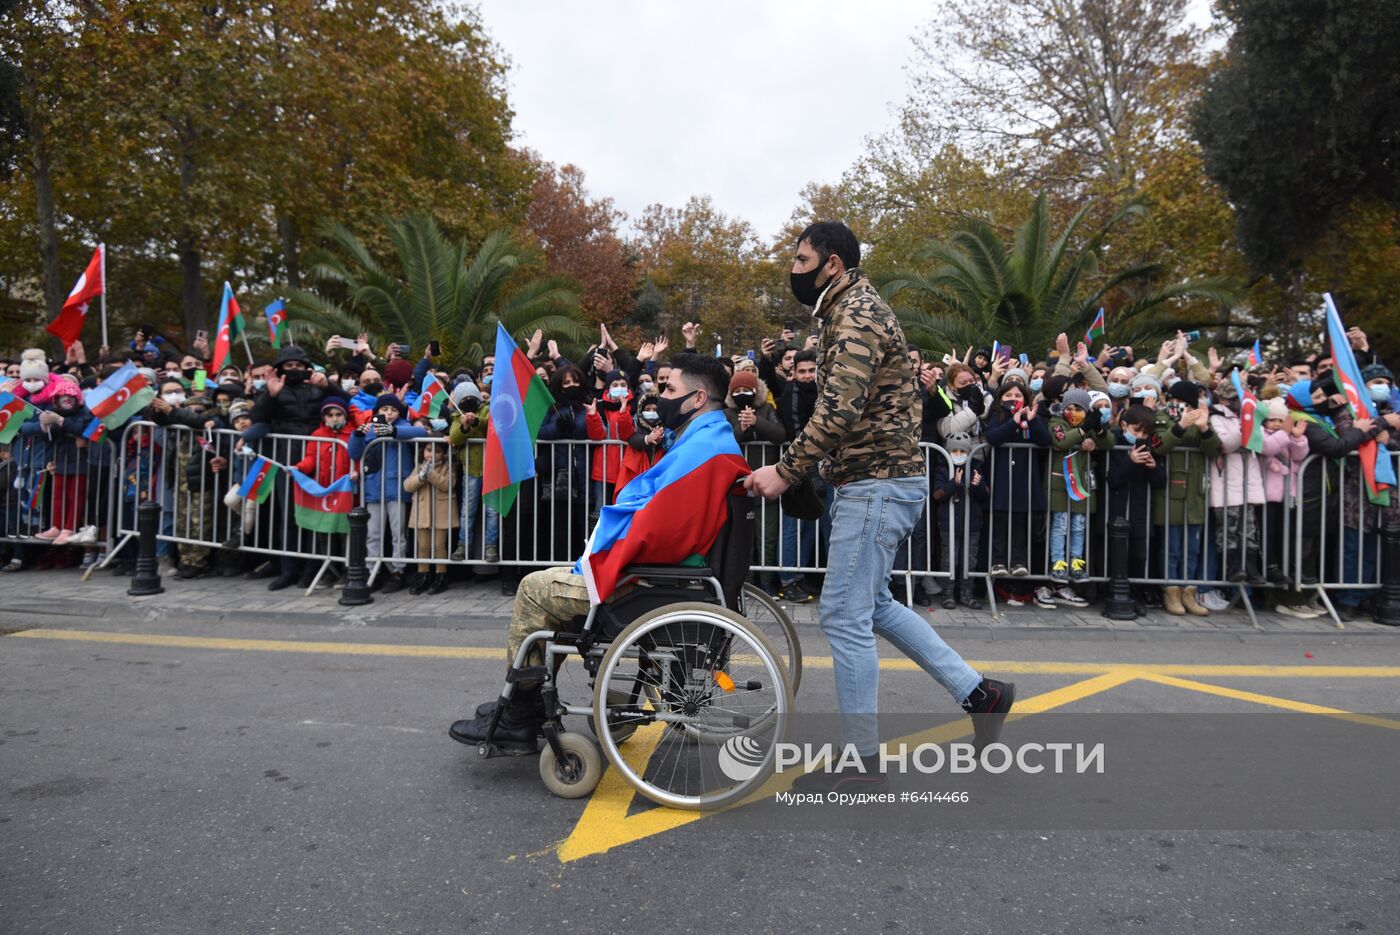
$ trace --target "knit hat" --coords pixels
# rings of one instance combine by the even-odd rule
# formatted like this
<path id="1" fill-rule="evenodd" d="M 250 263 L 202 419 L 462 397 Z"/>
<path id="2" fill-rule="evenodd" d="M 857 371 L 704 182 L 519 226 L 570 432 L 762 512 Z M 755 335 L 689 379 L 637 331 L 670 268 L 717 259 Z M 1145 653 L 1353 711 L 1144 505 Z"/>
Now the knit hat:
<path id="1" fill-rule="evenodd" d="M 320 408 L 323 413 L 328 409 L 335 408 L 339 409 L 348 414 L 348 406 L 343 398 L 336 396 L 326 397 Z"/>
<path id="2" fill-rule="evenodd" d="M 406 415 L 407 409 L 404 402 L 396 395 L 392 393 L 385 393 L 376 398 L 373 409 L 376 413 L 381 407 L 388 405 L 395 407 L 398 411 L 400 419 Z"/>
<path id="3" fill-rule="evenodd" d="M 1088 394 L 1091 406 L 1095 406 L 1100 402 L 1111 402 L 1110 397 L 1105 393 L 1095 390 L 1090 390 Z"/>
<path id="4" fill-rule="evenodd" d="M 212 406 L 212 402 L 209 397 L 201 394 L 187 398 L 185 405 L 189 407 L 199 406 L 207 409 Z"/>
<path id="5" fill-rule="evenodd" d="M 1029 385 L 1029 377 L 1026 371 L 1020 368 L 1011 368 L 1003 375 L 1001 383 L 1004 384 L 1010 381 L 1018 381 L 1024 386 Z"/>
<path id="6" fill-rule="evenodd" d="M 381 372 L 385 386 L 399 387 L 407 384 L 411 381 L 414 367 L 413 363 L 401 358 L 388 362 Z"/>
<path id="7" fill-rule="evenodd" d="M 1163 389 L 1161 381 L 1151 374 L 1141 373 L 1131 379 L 1130 387 L 1131 391 L 1135 393 L 1140 390 L 1152 390 L 1160 400 L 1163 395 Z"/>
<path id="8" fill-rule="evenodd" d="M 1363 368 L 1361 373 L 1363 382 L 1369 383 L 1373 380 L 1383 378 L 1388 380 L 1394 385 L 1394 378 L 1392 373 L 1385 365 L 1378 363 L 1374 363 Z"/>
<path id="9" fill-rule="evenodd" d="M 1220 400 L 1231 400 L 1239 398 L 1232 380 L 1221 380 L 1215 387 L 1213 392 L 1215 397 Z"/>
<path id="10" fill-rule="evenodd" d="M 31 348 L 23 351 L 21 356 L 20 371 L 20 381 L 41 380 L 47 380 L 50 371 L 46 361 L 46 355 L 41 349 Z"/>
<path id="11" fill-rule="evenodd" d="M 1062 402 L 1064 406 L 1077 406 L 1087 412 L 1092 408 L 1092 400 L 1089 393 L 1082 389 L 1074 388 L 1065 392 L 1062 398 Z"/>
<path id="12" fill-rule="evenodd" d="M 1285 400 L 1281 397 L 1276 397 L 1265 402 L 1263 406 L 1266 410 L 1266 419 L 1285 419 L 1288 415 L 1288 409 Z"/>
<path id="13" fill-rule="evenodd" d="M 610 384 L 613 382 L 627 379 L 626 375 L 621 371 L 617 369 L 614 369 L 607 372 L 604 377 L 605 383 Z"/>
<path id="14" fill-rule="evenodd" d="M 243 416 L 251 417 L 252 404 L 245 400 L 236 400 L 229 405 L 229 417 L 230 421 L 238 417 Z"/>
<path id="15" fill-rule="evenodd" d="M 453 387 L 450 395 L 451 401 L 459 408 L 466 398 L 474 398 L 479 402 L 482 398 L 482 393 L 475 383 L 467 378 Z"/>
<path id="16" fill-rule="evenodd" d="M 52 382 L 49 397 L 66 396 L 82 398 L 82 391 L 76 379 L 69 374 L 60 374 Z"/>
<path id="17" fill-rule="evenodd" d="M 969 433 L 961 432 L 956 432 L 945 436 L 943 446 L 945 450 L 950 452 L 954 450 L 971 451 L 974 446 L 972 438 Z"/>
<path id="18" fill-rule="evenodd" d="M 1188 380 L 1178 380 L 1168 391 L 1169 397 L 1180 401 L 1194 407 L 1199 404 L 1202 389 L 1200 385 Z"/>
<path id="19" fill-rule="evenodd" d="M 731 395 L 737 391 L 743 389 L 747 389 L 756 393 L 757 389 L 757 377 L 755 373 L 747 371 L 739 371 L 734 374 L 729 386 L 729 391 Z"/>

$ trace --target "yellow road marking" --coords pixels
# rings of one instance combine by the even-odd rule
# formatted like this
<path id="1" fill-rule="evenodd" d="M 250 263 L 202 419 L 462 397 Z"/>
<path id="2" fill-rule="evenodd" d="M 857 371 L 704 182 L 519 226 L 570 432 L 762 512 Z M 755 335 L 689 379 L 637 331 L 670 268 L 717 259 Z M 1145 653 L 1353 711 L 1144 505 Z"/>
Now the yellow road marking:
<path id="1" fill-rule="evenodd" d="M 9 634 L 7 638 L 18 638 L 198 649 L 335 654 L 462 660 L 505 660 L 503 647 L 423 645 L 203 637 L 37 628 Z M 993 660 L 968 660 L 975 669 L 997 674 L 1068 675 L 1097 675 L 1124 671 L 1138 675 L 1155 674 L 1167 676 L 1289 678 L 1400 678 L 1400 666 L 1279 665 L 1021 661 Z M 889 658 L 879 661 L 883 671 L 906 671 L 918 669 L 911 660 Z M 803 669 L 831 669 L 832 660 L 830 656 L 804 656 Z"/>
<path id="2" fill-rule="evenodd" d="M 1400 720 L 1358 714 L 1341 709 L 1193 681 L 1156 673 L 1148 673 L 1138 676 L 1143 680 L 1206 694 L 1218 696 L 1296 712 L 1328 716 L 1361 724 L 1400 731 Z"/>
<path id="3" fill-rule="evenodd" d="M 692 823 L 719 813 L 687 811 L 658 807 L 632 815 L 628 814 L 636 793 L 618 770 L 609 769 L 605 773 L 571 834 L 559 844 L 557 852 L 560 862 L 568 862 L 607 851 L 619 846 Z M 1041 713 L 1108 690 L 1137 678 L 1135 673 L 1116 670 L 1017 702 L 1015 717 Z M 665 726 L 659 723 L 640 728 L 622 748 L 625 759 L 637 772 L 641 771 L 662 737 Z M 970 723 L 962 718 L 898 740 L 892 743 L 946 743 L 970 733 Z M 756 792 L 731 808 L 738 808 L 788 788 L 799 773 L 795 771 L 775 775 Z"/>

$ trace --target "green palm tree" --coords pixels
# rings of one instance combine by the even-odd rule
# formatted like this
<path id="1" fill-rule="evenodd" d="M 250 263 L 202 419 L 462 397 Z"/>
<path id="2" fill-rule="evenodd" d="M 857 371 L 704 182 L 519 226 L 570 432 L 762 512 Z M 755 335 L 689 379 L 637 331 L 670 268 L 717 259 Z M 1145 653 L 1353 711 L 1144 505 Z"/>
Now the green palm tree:
<path id="1" fill-rule="evenodd" d="M 444 367 L 478 366 L 484 354 L 494 353 L 496 326 L 499 320 L 522 348 L 536 328 L 563 342 L 585 341 L 586 337 L 571 280 L 550 276 L 518 281 L 523 251 L 504 230 L 490 233 L 472 256 L 465 243 L 449 244 L 433 218 L 416 215 L 385 222 L 395 261 L 392 265 L 376 258 L 349 229 L 337 223 L 326 223 L 321 232 L 332 248 L 312 254 L 307 272 L 315 290 L 292 290 L 287 299 L 290 337 L 296 340 L 311 339 L 321 344 L 332 335 L 352 336 L 367 332 L 375 346 L 391 341 L 411 344 L 420 349 L 426 341 L 440 341 Z"/>
<path id="2" fill-rule="evenodd" d="M 1217 319 L 1186 321 L 1179 308 L 1179 300 L 1206 300 L 1227 308 L 1239 300 L 1240 288 L 1225 277 L 1199 279 L 1153 288 L 1163 270 L 1154 263 L 1133 263 L 1118 272 L 1102 273 L 1103 258 L 1111 253 L 1108 236 L 1122 221 L 1147 213 L 1142 201 L 1132 200 L 1117 210 L 1098 231 L 1083 231 L 1092 206 L 1082 208 L 1052 242 L 1047 199 L 1042 192 L 1009 246 L 989 224 L 969 219 L 957 225 L 946 241 L 931 240 L 915 257 L 932 265 L 928 272 L 898 272 L 881 278 L 878 284 L 886 300 L 911 299 L 913 305 L 895 308 L 910 341 L 929 350 L 989 346 L 994 338 L 1038 359 L 1062 331 L 1073 341 L 1084 334 L 1101 307 L 1111 307 L 1106 313 L 1105 344 L 1147 346 L 1176 332 L 1177 328 L 1218 323 Z"/>

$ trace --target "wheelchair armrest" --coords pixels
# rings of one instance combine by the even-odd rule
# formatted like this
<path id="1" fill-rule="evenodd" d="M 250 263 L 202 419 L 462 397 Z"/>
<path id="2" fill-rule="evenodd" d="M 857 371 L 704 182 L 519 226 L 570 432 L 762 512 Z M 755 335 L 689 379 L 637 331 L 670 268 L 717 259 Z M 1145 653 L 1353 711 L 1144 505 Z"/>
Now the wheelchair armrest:
<path id="1" fill-rule="evenodd" d="M 624 568 L 622 572 L 623 577 L 663 578 L 675 580 L 717 578 L 718 574 L 707 565 L 701 566 L 657 565 L 631 565 Z"/>

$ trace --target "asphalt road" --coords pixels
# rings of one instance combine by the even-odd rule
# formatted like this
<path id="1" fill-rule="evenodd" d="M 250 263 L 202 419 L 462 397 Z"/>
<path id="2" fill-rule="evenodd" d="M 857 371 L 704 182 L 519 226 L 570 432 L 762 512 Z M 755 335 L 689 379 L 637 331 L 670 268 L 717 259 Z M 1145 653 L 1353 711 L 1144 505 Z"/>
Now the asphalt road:
<path id="1" fill-rule="evenodd" d="M 445 735 L 449 722 L 496 692 L 503 662 L 489 650 L 473 658 L 355 654 L 353 646 L 496 648 L 501 633 L 269 624 L 228 627 L 108 618 L 76 639 L 52 638 L 93 622 L 0 613 L 0 628 L 43 628 L 0 638 L 0 932 L 22 932 L 901 931 L 932 932 L 1395 932 L 1400 925 L 1400 831 L 1070 830 L 948 831 L 927 820 L 899 831 L 746 828 L 740 809 L 726 818 L 681 816 L 679 825 L 635 803 L 556 799 L 543 790 L 533 757 L 483 760 Z M 1308 705 L 1381 715 L 1400 712 L 1400 667 L 1400 642 L 1342 636 L 1236 643 L 1217 640 L 969 642 L 958 647 L 969 659 L 1015 662 L 1021 697 L 1071 697 L 1062 711 L 1200 712 Z M 894 668 L 882 673 L 882 702 L 887 710 L 955 712 L 923 673 Z M 803 711 L 833 708 L 831 672 L 817 660 L 806 671 L 799 701 Z M 1146 665 L 1156 677 L 1092 691 L 1079 688 L 1107 663 Z M 171 635 L 264 642 L 159 646 L 149 637 Z M 1378 809 L 1394 809 L 1395 776 L 1376 776 Z M 1365 677 L 1316 677 L 1306 670 L 1322 665 L 1369 671 Z M 807 630 L 803 647 L 814 657 L 827 654 L 819 632 Z M 275 641 L 323 641 L 313 652 L 295 652 Z"/>

